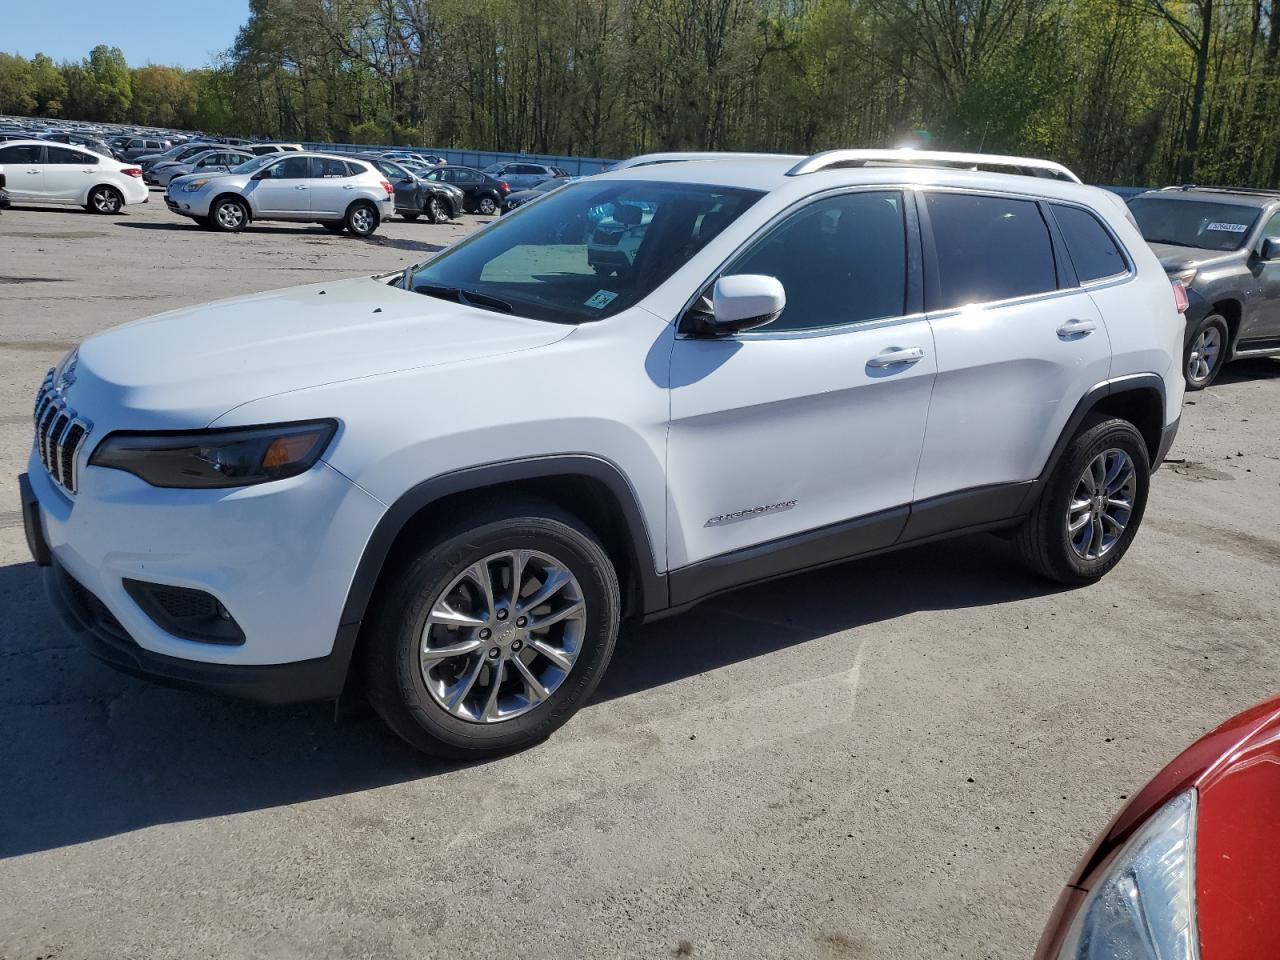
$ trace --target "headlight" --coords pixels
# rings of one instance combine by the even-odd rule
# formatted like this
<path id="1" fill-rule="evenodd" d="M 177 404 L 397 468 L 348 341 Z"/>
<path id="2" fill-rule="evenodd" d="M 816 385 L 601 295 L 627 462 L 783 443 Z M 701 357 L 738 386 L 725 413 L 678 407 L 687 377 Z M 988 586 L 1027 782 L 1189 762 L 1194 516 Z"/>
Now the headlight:
<path id="1" fill-rule="evenodd" d="M 306 471 L 319 459 L 336 431 L 336 421 L 326 420 L 260 427 L 220 429 L 162 434 L 112 433 L 97 447 L 90 459 L 90 465 L 126 471 L 157 487 L 201 488 L 238 487 L 291 477 Z"/>
<path id="2" fill-rule="evenodd" d="M 1189 287 L 1193 282 L 1197 274 L 1197 268 L 1193 267 L 1169 272 L 1170 279 L 1182 282 L 1184 285 Z"/>
<path id="3" fill-rule="evenodd" d="M 184 184 L 183 189 L 186 192 L 196 192 L 209 182 L 209 178 L 203 178 Z"/>
<path id="4" fill-rule="evenodd" d="M 1127 843 L 1084 900 L 1066 936 L 1057 960 L 1198 960 L 1199 942 L 1195 912 L 1195 882 L 1194 859 L 1196 811 L 1196 793 L 1191 789 L 1167 802 Z"/>

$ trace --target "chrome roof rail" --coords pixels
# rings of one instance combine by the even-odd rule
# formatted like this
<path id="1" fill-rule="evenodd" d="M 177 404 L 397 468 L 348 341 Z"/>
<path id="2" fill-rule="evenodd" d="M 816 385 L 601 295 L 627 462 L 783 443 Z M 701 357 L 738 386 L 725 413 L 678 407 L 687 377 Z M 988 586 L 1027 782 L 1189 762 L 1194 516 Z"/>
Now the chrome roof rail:
<path id="1" fill-rule="evenodd" d="M 985 154 L 903 149 L 838 149 L 817 153 L 798 163 L 788 171 L 787 176 L 797 176 L 834 168 L 862 167 L 868 164 L 886 166 L 900 165 L 951 168 L 975 167 L 1018 175 L 1036 176 L 1079 183 L 1081 179 L 1066 167 L 1053 161 L 1031 158 Z"/>

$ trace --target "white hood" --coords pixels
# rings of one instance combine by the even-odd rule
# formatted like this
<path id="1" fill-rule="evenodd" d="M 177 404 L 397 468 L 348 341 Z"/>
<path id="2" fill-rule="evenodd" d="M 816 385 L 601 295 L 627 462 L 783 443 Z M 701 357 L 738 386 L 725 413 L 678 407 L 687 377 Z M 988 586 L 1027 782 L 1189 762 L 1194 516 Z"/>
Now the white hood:
<path id="1" fill-rule="evenodd" d="M 319 385 L 531 349 L 563 339 L 574 327 L 509 316 L 409 292 L 371 277 L 284 289 L 173 311 L 121 326 L 90 338 L 80 345 L 73 383 L 66 390 L 69 403 L 84 416 L 108 429 L 181 429 L 205 426 L 232 408 L 260 398 Z"/>

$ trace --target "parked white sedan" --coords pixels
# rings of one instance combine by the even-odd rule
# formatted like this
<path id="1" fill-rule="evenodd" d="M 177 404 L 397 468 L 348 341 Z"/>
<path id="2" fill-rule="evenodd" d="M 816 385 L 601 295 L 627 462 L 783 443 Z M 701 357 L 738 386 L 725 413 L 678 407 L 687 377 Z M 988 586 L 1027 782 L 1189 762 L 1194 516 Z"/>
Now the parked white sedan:
<path id="1" fill-rule="evenodd" d="M 143 181 L 140 167 L 119 161 L 78 146 L 65 145 L 38 140 L 13 140 L 0 145 L 0 172 L 6 176 L 8 192 L 14 202 L 75 204 L 97 213 L 116 214 L 126 205 L 146 202 L 150 192 Z"/>

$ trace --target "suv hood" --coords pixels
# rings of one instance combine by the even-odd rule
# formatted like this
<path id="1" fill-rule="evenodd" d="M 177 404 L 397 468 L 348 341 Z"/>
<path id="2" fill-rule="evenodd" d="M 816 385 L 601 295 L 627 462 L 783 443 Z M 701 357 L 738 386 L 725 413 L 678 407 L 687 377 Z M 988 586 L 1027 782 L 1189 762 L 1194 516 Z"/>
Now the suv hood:
<path id="1" fill-rule="evenodd" d="M 1160 261 L 1166 272 L 1172 273 L 1193 267 L 1198 268 L 1236 258 L 1240 255 L 1240 251 L 1215 251 L 1162 243 L 1148 243 L 1150 247 Z"/>
<path id="2" fill-rule="evenodd" d="M 496 313 L 405 291 L 372 277 L 284 289 L 173 311 L 118 327 L 87 339 L 80 346 L 66 399 L 78 412 L 107 429 L 186 429 L 203 427 L 235 407 L 257 399 L 324 384 L 516 352 L 551 344 L 567 336 L 575 328 Z"/>

